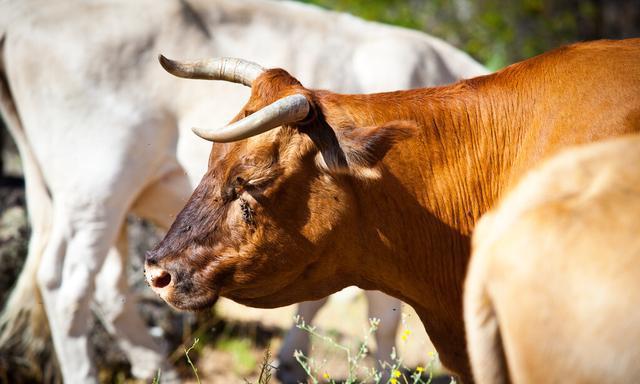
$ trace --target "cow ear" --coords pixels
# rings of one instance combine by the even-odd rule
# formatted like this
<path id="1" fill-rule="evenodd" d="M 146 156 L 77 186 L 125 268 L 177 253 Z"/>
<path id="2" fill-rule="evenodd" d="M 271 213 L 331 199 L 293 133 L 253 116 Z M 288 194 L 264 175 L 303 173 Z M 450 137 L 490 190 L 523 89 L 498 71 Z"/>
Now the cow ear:
<path id="1" fill-rule="evenodd" d="M 333 173 L 350 174 L 363 179 L 375 179 L 380 177 L 380 172 L 377 166 L 394 144 L 415 135 L 417 131 L 417 124 L 411 121 L 392 121 L 380 126 L 347 128 L 343 128 L 335 130 L 338 145 L 321 151 L 318 158 L 319 165 L 326 170 Z"/>

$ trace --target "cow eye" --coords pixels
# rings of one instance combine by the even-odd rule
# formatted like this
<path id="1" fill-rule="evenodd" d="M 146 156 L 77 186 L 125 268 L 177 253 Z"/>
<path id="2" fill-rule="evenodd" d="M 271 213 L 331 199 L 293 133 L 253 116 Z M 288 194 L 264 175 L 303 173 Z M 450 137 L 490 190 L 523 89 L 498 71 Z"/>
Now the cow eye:
<path id="1" fill-rule="evenodd" d="M 227 187 L 223 189 L 222 196 L 224 202 L 228 203 L 237 199 L 243 193 L 245 189 L 248 185 L 248 182 L 244 178 L 240 176 L 235 176 L 237 177 L 232 178 L 230 183 L 228 183 Z"/>
<path id="2" fill-rule="evenodd" d="M 224 203 L 228 203 L 232 201 L 237 199 L 238 195 L 236 190 L 234 186 L 229 186 L 225 188 L 224 187 L 222 194 L 222 198 Z"/>
<path id="3" fill-rule="evenodd" d="M 247 184 L 244 178 L 237 176 L 231 186 L 233 199 L 235 199 L 239 197 L 243 192 Z"/>

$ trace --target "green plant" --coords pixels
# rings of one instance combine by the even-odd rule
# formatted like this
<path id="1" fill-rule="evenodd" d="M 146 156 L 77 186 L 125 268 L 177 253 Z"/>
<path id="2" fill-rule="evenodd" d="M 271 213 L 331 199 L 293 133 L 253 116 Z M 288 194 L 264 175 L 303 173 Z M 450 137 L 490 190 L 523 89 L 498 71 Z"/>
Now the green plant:
<path id="1" fill-rule="evenodd" d="M 402 359 L 397 354 L 394 347 L 391 357 L 391 363 L 385 362 L 382 363 L 383 369 L 387 367 L 390 373 L 387 383 L 390 384 L 398 384 L 402 383 L 407 384 L 431 384 L 433 377 L 434 367 L 438 359 L 437 353 L 432 352 L 428 354 L 430 358 L 426 366 L 427 367 L 418 366 L 412 371 L 402 363 Z M 455 380 L 452 376 L 450 384 L 455 384 Z M 427 374 L 426 381 L 423 377 L 423 374 Z M 408 376 L 406 372 L 410 372 Z M 376 384 L 380 383 L 376 380 Z"/>
<path id="2" fill-rule="evenodd" d="M 152 383 L 153 384 L 160 384 L 161 376 L 161 369 L 158 369 L 156 376 L 153 378 Z"/>
<path id="3" fill-rule="evenodd" d="M 315 327 L 308 325 L 298 316 L 294 317 L 295 326 L 306 331 L 311 335 L 322 340 L 335 348 L 343 351 L 346 355 L 348 367 L 348 377 L 344 384 L 352 384 L 357 382 L 357 372 L 359 362 L 366 357 L 368 350 L 366 346 L 368 339 L 377 329 L 380 319 L 369 319 L 370 326 L 355 356 L 353 356 L 349 347 L 339 344 L 331 337 L 318 333 Z M 303 368 L 314 384 L 320 383 L 317 377 L 320 368 L 315 364 L 313 360 L 306 356 L 300 351 L 296 349 L 294 356 L 298 362 Z M 323 378 L 331 383 L 336 383 L 325 371 L 322 375 Z"/>
<path id="4" fill-rule="evenodd" d="M 189 354 L 189 352 L 195 348 L 199 341 L 199 339 L 195 338 L 193 343 L 191 347 L 183 349 L 188 363 L 191 367 L 194 374 L 196 378 L 197 383 L 200 384 L 200 379 L 198 375 L 197 369 L 191 360 Z"/>
<path id="5" fill-rule="evenodd" d="M 257 383 L 255 384 L 268 384 L 270 381 L 272 376 L 271 372 L 274 368 L 271 363 L 271 354 L 270 347 L 267 347 L 264 354 Z M 247 384 L 252 384 L 248 380 L 244 379 Z"/>
<path id="6" fill-rule="evenodd" d="M 419 366 L 412 370 L 405 366 L 402 360 L 396 352 L 395 347 L 390 357 L 392 362 L 381 362 L 381 370 L 374 368 L 368 369 L 360 365 L 368 354 L 367 341 L 376 332 L 380 319 L 369 319 L 369 328 L 354 356 L 350 348 L 337 342 L 333 338 L 318 332 L 316 328 L 307 324 L 298 315 L 294 319 L 296 327 L 308 332 L 312 336 L 345 353 L 348 366 L 348 376 L 343 382 L 347 384 L 353 384 L 361 382 L 372 382 L 376 384 L 430 384 L 433 379 L 433 374 L 438 358 L 437 354 L 433 352 L 429 353 L 429 360 L 426 367 Z M 322 372 L 322 366 L 316 363 L 313 358 L 306 356 L 300 351 L 296 350 L 293 355 L 305 371 L 312 383 L 317 384 L 321 382 L 336 384 L 335 380 L 326 372 Z M 405 330 L 401 338 L 406 341 L 410 331 Z M 362 372 L 365 376 L 364 380 L 357 375 Z M 451 384 L 455 384 L 455 380 L 451 377 Z"/>

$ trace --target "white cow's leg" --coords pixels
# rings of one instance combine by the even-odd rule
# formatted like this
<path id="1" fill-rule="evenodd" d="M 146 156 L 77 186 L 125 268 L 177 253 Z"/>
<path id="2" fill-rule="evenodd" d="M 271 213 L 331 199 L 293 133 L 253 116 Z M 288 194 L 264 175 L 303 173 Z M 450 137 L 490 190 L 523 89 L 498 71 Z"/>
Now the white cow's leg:
<path id="1" fill-rule="evenodd" d="M 293 326 L 288 332 L 278 353 L 278 369 L 276 374 L 278 379 L 284 384 L 306 382 L 307 377 L 305 371 L 296 360 L 293 355 L 296 350 L 301 351 L 305 356 L 309 356 L 310 344 L 310 338 L 308 332 Z M 306 324 L 311 324 L 316 315 L 323 305 L 327 302 L 328 297 L 320 300 L 303 302 L 298 305 L 297 314 Z"/>
<path id="2" fill-rule="evenodd" d="M 126 231 L 122 229 L 115 248 L 111 250 L 97 278 L 96 299 L 98 305 L 96 310 L 108 331 L 114 336 L 121 349 L 127 356 L 132 368 L 132 374 L 139 378 L 152 378 L 160 367 L 163 371 L 163 382 L 169 378 L 165 363 L 165 352 L 151 336 L 136 307 L 137 298 L 130 290 L 126 279 L 127 251 Z M 174 216 L 183 205 L 191 192 L 187 177 L 176 168 L 142 191 L 132 209 L 140 216 L 151 220 L 163 228 L 168 228 Z"/>
<path id="3" fill-rule="evenodd" d="M 112 334 L 119 347 L 127 357 L 131 365 L 132 374 L 137 378 L 146 379 L 153 377 L 164 361 L 165 354 L 160 345 L 153 339 L 136 307 L 137 298 L 129 288 L 126 271 L 127 263 L 127 240 L 125 227 L 120 232 L 116 246 L 111 249 L 96 279 L 95 311 L 107 331 Z"/>
<path id="4" fill-rule="evenodd" d="M 43 260 L 38 272 L 38 279 L 52 334 L 54 345 L 65 383 L 92 383 L 97 382 L 95 367 L 89 355 L 88 340 L 87 336 L 91 319 L 89 304 L 94 292 L 95 277 L 105 258 L 110 247 L 114 241 L 124 216 L 124 208 L 99 208 L 88 206 L 69 208 L 54 205 L 54 219 L 52 235 L 43 256 Z"/>
<path id="5" fill-rule="evenodd" d="M 382 361 L 391 362 L 390 356 L 394 347 L 397 330 L 401 317 L 401 301 L 378 291 L 365 291 L 368 303 L 368 314 L 369 318 L 379 318 L 380 322 L 377 330 L 375 336 L 377 347 L 375 355 L 377 361 Z"/>

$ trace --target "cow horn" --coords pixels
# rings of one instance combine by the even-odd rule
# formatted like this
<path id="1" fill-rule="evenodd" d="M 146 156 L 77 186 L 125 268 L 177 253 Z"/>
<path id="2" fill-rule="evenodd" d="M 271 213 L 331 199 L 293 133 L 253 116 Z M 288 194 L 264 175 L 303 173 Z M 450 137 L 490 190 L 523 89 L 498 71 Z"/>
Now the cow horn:
<path id="1" fill-rule="evenodd" d="M 254 136 L 284 124 L 297 122 L 305 118 L 308 114 L 310 107 L 307 98 L 301 94 L 294 94 L 282 98 L 252 114 L 219 130 L 191 128 L 197 135 L 204 139 L 215 142 L 230 142 L 239 140 Z"/>
<path id="2" fill-rule="evenodd" d="M 250 87 L 255 79 L 266 70 L 261 66 L 252 62 L 235 58 L 220 58 L 197 60 L 199 61 L 184 62 L 174 61 L 159 54 L 159 61 L 163 68 L 168 72 L 176 76 L 185 78 L 215 80 L 223 80 L 241 84 Z"/>

